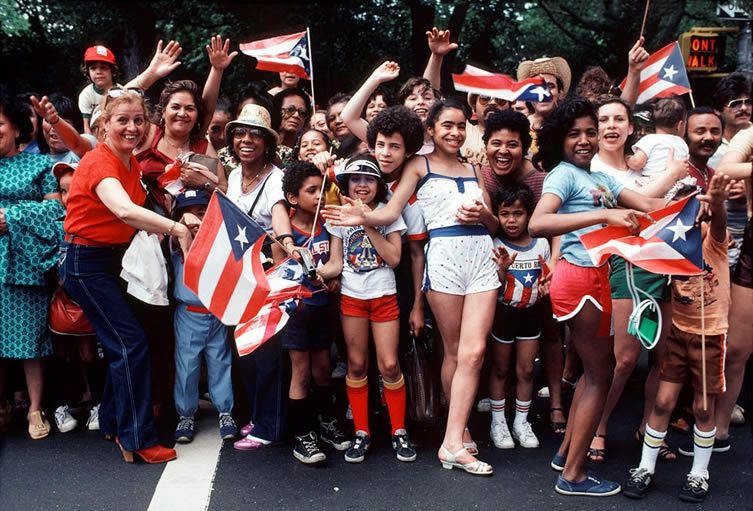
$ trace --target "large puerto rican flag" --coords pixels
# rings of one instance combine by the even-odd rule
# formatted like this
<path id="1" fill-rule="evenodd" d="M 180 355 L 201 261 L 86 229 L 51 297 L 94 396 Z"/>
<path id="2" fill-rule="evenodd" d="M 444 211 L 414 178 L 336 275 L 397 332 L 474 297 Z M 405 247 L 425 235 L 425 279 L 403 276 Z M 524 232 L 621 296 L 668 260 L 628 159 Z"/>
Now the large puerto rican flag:
<path id="1" fill-rule="evenodd" d="M 649 56 L 647 64 L 640 74 L 639 96 L 636 103 L 643 103 L 655 97 L 664 97 L 689 93 L 691 89 L 686 70 L 680 47 L 678 42 L 673 42 Z M 626 79 L 619 85 L 624 91 Z"/>
<path id="2" fill-rule="evenodd" d="M 452 74 L 455 90 L 502 99 L 512 102 L 518 100 L 536 102 L 544 102 L 551 101 L 552 97 L 544 80 L 540 77 L 534 77 L 518 82 L 508 75 L 492 73 L 483 69 L 467 64 L 463 74 Z"/>
<path id="3" fill-rule="evenodd" d="M 254 317 L 264 305 L 270 292 L 270 285 L 263 270 L 261 249 L 267 233 L 254 221 L 223 194 L 214 192 L 201 226 L 185 260 L 184 282 L 187 288 L 194 292 L 207 309 L 226 325 L 236 325 L 247 321 Z"/>
<path id="4" fill-rule="evenodd" d="M 641 232 L 637 235 L 632 235 L 626 227 L 610 226 L 581 235 L 580 239 L 594 264 L 600 266 L 612 255 L 617 255 L 637 266 L 655 274 L 680 275 L 688 276 L 701 274 L 703 266 L 701 229 L 694 224 L 700 208 L 700 202 L 693 195 L 662 209 L 649 213 L 656 223 L 640 218 Z"/>
<path id="5" fill-rule="evenodd" d="M 311 69 L 310 52 L 307 31 L 240 44 L 239 48 L 245 54 L 257 59 L 257 69 L 261 70 L 292 73 L 304 79 L 310 79 Z"/>

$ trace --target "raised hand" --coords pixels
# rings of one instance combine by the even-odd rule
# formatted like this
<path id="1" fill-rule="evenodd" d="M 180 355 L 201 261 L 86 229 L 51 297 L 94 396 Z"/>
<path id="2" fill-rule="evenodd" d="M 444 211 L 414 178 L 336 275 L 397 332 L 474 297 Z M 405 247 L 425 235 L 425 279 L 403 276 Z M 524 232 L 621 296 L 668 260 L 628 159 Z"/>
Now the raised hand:
<path id="1" fill-rule="evenodd" d="M 210 45 L 207 45 L 206 48 L 210 63 L 212 67 L 219 70 L 223 70 L 227 68 L 238 54 L 238 50 L 229 54 L 230 39 L 226 39 L 223 43 L 221 34 L 211 37 Z"/>
<path id="2" fill-rule="evenodd" d="M 163 48 L 163 41 L 159 39 L 156 51 L 149 65 L 148 70 L 154 76 L 159 79 L 167 76 L 173 71 L 182 64 L 178 59 L 182 52 L 182 48 L 177 41 L 171 40 Z"/>
<path id="3" fill-rule="evenodd" d="M 322 210 L 322 216 L 333 225 L 338 226 L 355 226 L 362 225 L 365 221 L 365 217 L 368 207 L 347 197 L 343 196 L 344 205 L 326 205 Z"/>
<path id="4" fill-rule="evenodd" d="M 55 124 L 59 118 L 55 107 L 49 100 L 47 96 L 43 96 L 41 99 L 37 99 L 34 95 L 29 98 L 36 113 L 49 123 Z"/>
<path id="5" fill-rule="evenodd" d="M 492 256 L 492 260 L 497 264 L 499 273 L 502 274 L 506 273 L 509 268 L 513 263 L 517 257 L 517 253 L 510 254 L 504 246 L 498 246 L 493 249 Z"/>
<path id="6" fill-rule="evenodd" d="M 643 46 L 645 42 L 645 37 L 640 37 L 629 51 L 628 55 L 629 67 L 628 73 L 632 73 L 639 72 L 646 67 L 649 54 Z"/>
<path id="7" fill-rule="evenodd" d="M 440 30 L 435 27 L 433 27 L 431 31 L 426 31 L 428 45 L 431 53 L 438 55 L 443 56 L 458 48 L 458 44 L 450 42 L 450 30 Z"/>
<path id="8" fill-rule="evenodd" d="M 399 64 L 395 62 L 391 61 L 386 61 L 375 69 L 371 76 L 371 78 L 379 83 L 383 83 L 391 81 L 395 79 L 399 76 L 400 68 Z"/>
<path id="9" fill-rule="evenodd" d="M 724 201 L 728 198 L 731 185 L 731 181 L 729 176 L 724 174 L 714 174 L 709 182 L 707 190 L 705 194 L 698 195 L 697 199 L 703 203 L 708 204 L 712 215 L 714 211 L 719 208 L 724 208 Z"/>

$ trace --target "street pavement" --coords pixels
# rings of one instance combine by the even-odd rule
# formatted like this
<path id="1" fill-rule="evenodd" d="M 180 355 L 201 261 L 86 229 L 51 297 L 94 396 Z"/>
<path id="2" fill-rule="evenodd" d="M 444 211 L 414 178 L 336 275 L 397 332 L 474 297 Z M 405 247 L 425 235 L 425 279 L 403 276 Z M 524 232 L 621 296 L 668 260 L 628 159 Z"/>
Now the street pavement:
<path id="1" fill-rule="evenodd" d="M 289 444 L 253 452 L 234 451 L 230 442 L 222 443 L 218 436 L 216 415 L 204 401 L 197 437 L 192 444 L 179 446 L 179 459 L 167 465 L 124 464 L 116 445 L 102 439 L 101 434 L 80 429 L 64 434 L 56 432 L 45 440 L 33 441 L 25 433 L 25 422 L 17 417 L 9 432 L 0 439 L 0 511 L 59 510 L 141 510 L 212 511 L 268 509 L 281 510 L 389 510 L 412 509 L 426 510 L 497 509 L 534 510 L 753 510 L 753 444 L 750 426 L 732 428 L 732 451 L 713 454 L 711 462 L 711 493 L 705 504 L 696 506 L 680 502 L 676 495 L 693 460 L 680 456 L 675 463 L 658 463 L 655 490 L 643 501 L 634 501 L 619 495 L 607 498 L 563 497 L 553 491 L 556 475 L 548 466 L 559 439 L 549 432 L 545 422 L 546 400 L 536 399 L 533 412 L 534 428 L 543 445 L 538 449 L 497 450 L 490 444 L 488 436 L 489 414 L 473 412 L 471 430 L 480 447 L 480 459 L 493 464 L 496 473 L 490 478 L 475 477 L 456 470 L 442 470 L 435 456 L 442 434 L 441 426 L 424 433 L 413 427 L 413 438 L 419 445 L 419 458 L 414 464 L 397 462 L 390 447 L 384 414 L 372 416 L 373 447 L 363 464 L 346 464 L 339 452 L 327 448 L 328 464 L 317 468 L 304 466 L 293 458 Z M 601 476 L 623 482 L 630 467 L 637 465 L 641 447 L 633 438 L 641 407 L 640 376 L 632 381 L 613 418 L 607 444 L 607 464 L 593 467 Z M 672 432 L 668 440 L 674 446 L 690 441 L 690 437 Z M 163 440 L 169 440 L 170 431 L 165 428 Z"/>

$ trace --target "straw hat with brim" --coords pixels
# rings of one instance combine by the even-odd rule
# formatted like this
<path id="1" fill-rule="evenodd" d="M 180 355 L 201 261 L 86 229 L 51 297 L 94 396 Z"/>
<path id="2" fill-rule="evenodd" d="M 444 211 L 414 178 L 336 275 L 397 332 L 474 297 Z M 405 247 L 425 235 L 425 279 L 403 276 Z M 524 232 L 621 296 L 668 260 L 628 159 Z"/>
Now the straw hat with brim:
<path id="1" fill-rule="evenodd" d="M 267 109 L 261 106 L 253 104 L 245 105 L 238 118 L 232 121 L 228 122 L 225 128 L 225 137 L 228 142 L 232 140 L 230 133 L 233 128 L 238 127 L 254 127 L 262 129 L 268 132 L 277 143 L 278 135 L 271 127 L 271 118 Z"/>
<path id="2" fill-rule="evenodd" d="M 521 81 L 544 73 L 553 75 L 561 80 L 563 84 L 563 95 L 566 95 L 570 88 L 572 75 L 570 68 L 565 59 L 561 57 L 543 57 L 531 61 L 529 60 L 521 62 L 517 70 L 517 80 Z"/>
<path id="3" fill-rule="evenodd" d="M 62 176 L 67 172 L 75 172 L 75 171 L 79 163 L 56 162 L 52 167 L 52 172 L 55 178 L 59 181 Z"/>

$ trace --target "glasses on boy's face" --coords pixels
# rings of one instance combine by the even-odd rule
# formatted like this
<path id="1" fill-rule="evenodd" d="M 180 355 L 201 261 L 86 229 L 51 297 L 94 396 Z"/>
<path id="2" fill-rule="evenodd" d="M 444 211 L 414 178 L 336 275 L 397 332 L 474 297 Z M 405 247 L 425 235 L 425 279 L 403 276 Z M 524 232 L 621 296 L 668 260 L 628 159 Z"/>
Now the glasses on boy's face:
<path id="1" fill-rule="evenodd" d="M 750 98 L 742 98 L 729 101 L 726 106 L 731 109 L 739 109 L 745 106 L 751 107 L 752 103 Z"/>
<path id="2" fill-rule="evenodd" d="M 261 130 L 256 128 L 234 127 L 230 132 L 231 136 L 235 139 L 240 139 L 244 138 L 248 135 L 252 140 L 263 140 L 264 136 L 264 132 Z"/>
<path id="3" fill-rule="evenodd" d="M 281 109 L 282 115 L 285 117 L 290 117 L 297 113 L 299 114 L 301 118 L 305 119 L 309 116 L 309 111 L 305 108 L 298 108 L 292 105 Z"/>

